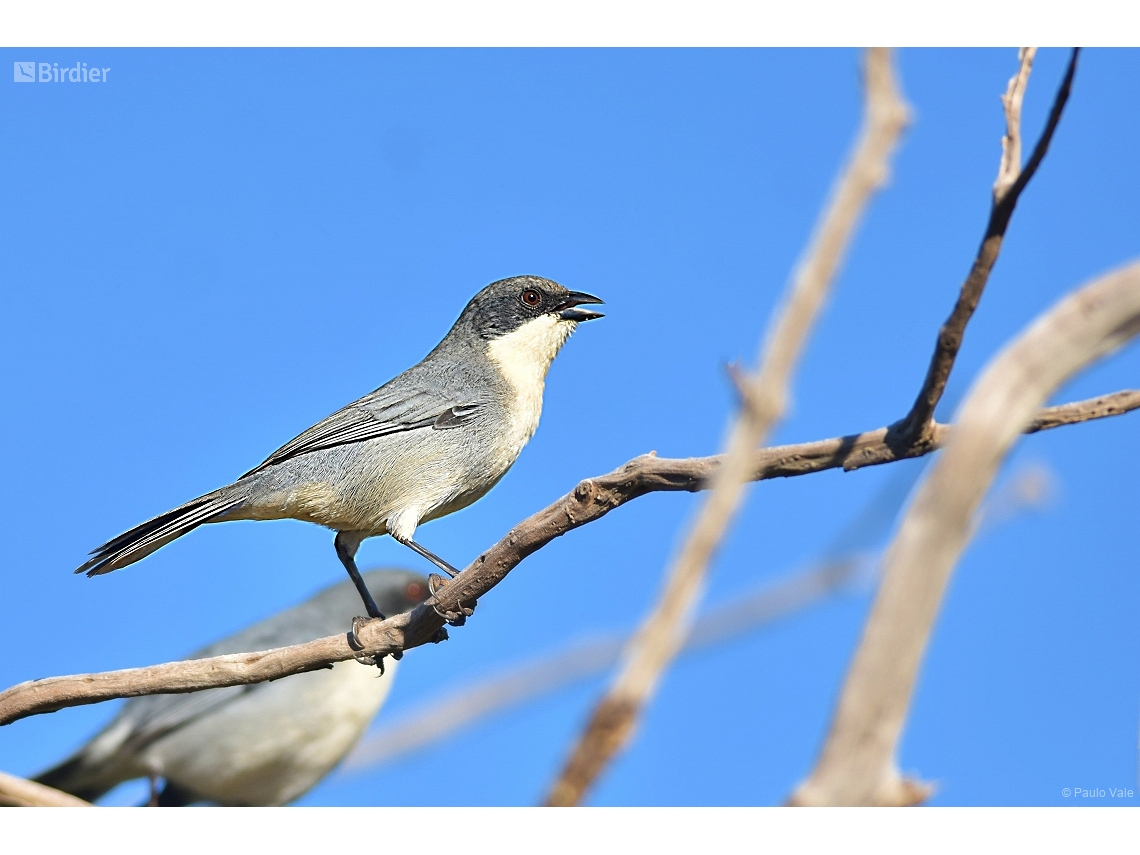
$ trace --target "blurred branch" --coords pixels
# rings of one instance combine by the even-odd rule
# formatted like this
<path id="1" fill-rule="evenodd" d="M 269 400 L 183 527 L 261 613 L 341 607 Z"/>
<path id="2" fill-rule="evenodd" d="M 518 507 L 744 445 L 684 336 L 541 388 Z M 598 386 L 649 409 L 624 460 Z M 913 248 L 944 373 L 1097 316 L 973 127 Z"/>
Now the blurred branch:
<path id="1" fill-rule="evenodd" d="M 623 668 L 597 707 L 545 801 L 549 806 L 577 805 L 614 754 L 625 745 L 659 680 L 683 642 L 685 628 L 700 595 L 709 562 L 739 508 L 749 476 L 748 458 L 785 411 L 793 370 L 854 231 L 872 194 L 887 181 L 890 158 L 909 116 L 895 82 L 889 52 L 885 49 L 869 49 L 865 58 L 865 121 L 854 153 L 838 183 L 781 310 L 764 342 L 758 374 L 738 382 L 744 404 L 731 433 L 723 461 L 711 480 L 710 490 L 668 574 L 660 599 L 625 651 Z"/>
<path id="2" fill-rule="evenodd" d="M 1079 51 L 1074 49 L 1045 127 L 1024 170 L 1020 167 L 1021 144 L 1020 117 L 1022 103 L 1036 48 L 1022 48 L 1019 52 L 1019 70 L 1011 80 L 1002 99 L 1007 128 L 1002 141 L 1003 151 L 997 179 L 994 184 L 991 210 L 982 242 L 950 316 L 940 329 L 935 348 L 923 385 L 909 413 L 892 430 L 893 438 L 904 446 L 914 446 L 933 441 L 934 411 L 942 396 L 964 337 L 965 329 L 979 302 L 1001 248 L 1007 228 L 1020 195 L 1036 171 L 1047 151 L 1070 93 Z"/>
<path id="3" fill-rule="evenodd" d="M 608 670 L 617 663 L 628 638 L 610 633 L 568 645 L 560 650 L 517 665 L 414 706 L 367 734 L 345 760 L 341 773 L 351 773 L 382 765 L 426 747 L 502 710 L 541 697 Z M 846 588 L 854 588 L 877 577 L 877 544 L 885 539 L 917 474 L 891 479 L 821 553 L 825 556 L 809 568 L 705 610 L 694 622 L 679 656 L 726 644 L 782 618 L 806 610 Z M 1044 504 L 1052 492 L 1053 476 L 1047 467 L 1037 463 L 1014 472 L 999 492 L 985 505 L 981 514 L 984 528 L 991 529 Z M 859 543 L 853 550 L 847 544 L 853 540 Z"/>
<path id="4" fill-rule="evenodd" d="M 1058 491 L 1054 474 L 1046 465 L 1030 463 L 1022 467 L 1017 476 L 993 491 L 982 505 L 978 513 L 978 519 L 971 540 L 1007 522 L 1029 507 L 1043 507 L 1052 503 Z"/>
<path id="5" fill-rule="evenodd" d="M 456 690 L 435 701 L 415 708 L 381 731 L 366 735 L 343 763 L 342 771 L 351 772 L 381 764 L 435 742 L 498 710 L 544 695 L 584 678 L 607 670 L 618 660 L 624 641 L 615 635 L 576 642 L 553 654 L 539 657 L 469 686 Z"/>
<path id="6" fill-rule="evenodd" d="M 951 441 L 918 492 L 885 559 L 883 579 L 838 702 L 836 713 L 816 767 L 789 800 L 796 805 L 901 805 L 922 801 L 930 791 L 925 785 L 902 778 L 894 760 L 920 665 L 949 577 L 973 530 L 973 519 L 996 471 L 1019 435 L 1032 425 L 1042 402 L 1075 373 L 1123 345 L 1140 331 L 1140 263 L 1131 264 L 1075 291 L 1045 313 L 989 364 L 967 398 Z"/>
<path id="7" fill-rule="evenodd" d="M 658 458 L 650 454 L 637 457 L 610 473 L 580 482 L 571 492 L 518 524 L 493 546 L 482 554 L 442 591 L 412 612 L 361 624 L 358 633 L 364 647 L 359 651 L 350 646 L 346 633 L 284 648 L 97 673 L 45 678 L 20 683 L 0 693 L 0 725 L 64 708 L 141 695 L 185 692 L 266 681 L 321 668 L 362 655 L 388 654 L 432 642 L 443 621 L 430 606 L 457 611 L 460 601 L 485 595 L 524 559 L 566 533 L 597 520 L 623 504 L 650 493 L 704 490 L 722 460 L 719 456 L 682 459 Z M 839 468 L 849 470 L 923 456 L 939 448 L 951 436 L 952 426 L 937 424 L 933 446 L 901 450 L 885 441 L 889 428 L 825 440 L 758 450 L 748 459 L 750 481 L 803 475 Z M 1140 392 L 1130 391 L 1041 410 L 1038 414 L 1037 431 L 1117 415 L 1140 407 Z"/>
<path id="8" fill-rule="evenodd" d="M 22 778 L 0 772 L 0 806 L 19 807 L 90 807 L 91 803 L 56 789 Z"/>

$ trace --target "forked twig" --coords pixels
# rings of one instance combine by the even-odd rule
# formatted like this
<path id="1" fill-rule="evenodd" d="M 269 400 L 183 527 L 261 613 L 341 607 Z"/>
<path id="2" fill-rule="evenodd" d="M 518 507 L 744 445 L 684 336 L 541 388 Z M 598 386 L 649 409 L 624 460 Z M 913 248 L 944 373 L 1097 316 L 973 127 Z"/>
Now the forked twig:
<path id="1" fill-rule="evenodd" d="M 1048 149 L 1070 93 L 1079 53 L 1078 49 L 1073 50 L 1065 75 L 1055 97 L 1045 128 L 1024 168 L 1020 166 L 1021 140 L 1020 111 L 1036 48 L 1024 48 L 1019 53 L 1019 71 L 1010 81 L 1003 99 L 1007 128 L 1002 141 L 1003 151 L 989 216 L 982 242 L 950 315 L 939 331 L 934 352 L 921 388 L 909 413 L 893 428 L 892 439 L 903 445 L 920 445 L 931 440 L 934 412 L 943 394 L 964 337 L 966 327 L 978 305 L 1000 251 L 1012 215 L 1021 193 L 1035 173 Z"/>

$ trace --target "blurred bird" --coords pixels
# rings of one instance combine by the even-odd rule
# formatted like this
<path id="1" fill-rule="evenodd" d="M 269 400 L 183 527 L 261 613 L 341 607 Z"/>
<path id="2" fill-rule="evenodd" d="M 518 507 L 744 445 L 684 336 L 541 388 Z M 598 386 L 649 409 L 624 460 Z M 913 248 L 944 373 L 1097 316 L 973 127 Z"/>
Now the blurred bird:
<path id="1" fill-rule="evenodd" d="M 274 681 L 181 694 L 140 697 L 129 701 L 107 727 L 70 758 L 39 776 L 36 781 L 93 802 L 123 781 L 149 776 L 152 787 L 151 804 L 174 806 L 209 800 L 224 805 L 281 805 L 295 800 L 317 784 L 352 748 L 389 693 L 397 664 L 392 662 L 384 672 L 346 660 L 326 669 L 291 676 Z M 357 594 L 347 580 L 322 591 L 305 602 L 194 653 L 191 658 L 257 651 L 304 642 L 339 632 L 358 608 Z M 428 596 L 427 578 L 411 571 L 388 569 L 369 571 L 363 575 L 378 604 L 389 614 L 407 611 Z M 166 779 L 161 793 L 156 789 L 156 778 Z"/>
<path id="2" fill-rule="evenodd" d="M 602 303 L 600 299 L 535 276 L 520 276 L 491 283 L 471 300 L 442 342 L 423 360 L 383 386 L 318 423 L 282 447 L 239 480 L 141 524 L 97 548 L 77 571 L 96 576 L 127 566 L 200 525 L 232 520 L 296 518 L 336 530 L 335 552 L 355 584 L 370 617 L 384 616 L 363 584 L 354 560 L 363 539 L 388 533 L 453 577 L 457 570 L 412 539 L 418 525 L 466 507 L 489 491 L 512 465 L 539 425 L 545 378 L 552 361 L 578 323 L 603 316 L 580 305 Z"/>

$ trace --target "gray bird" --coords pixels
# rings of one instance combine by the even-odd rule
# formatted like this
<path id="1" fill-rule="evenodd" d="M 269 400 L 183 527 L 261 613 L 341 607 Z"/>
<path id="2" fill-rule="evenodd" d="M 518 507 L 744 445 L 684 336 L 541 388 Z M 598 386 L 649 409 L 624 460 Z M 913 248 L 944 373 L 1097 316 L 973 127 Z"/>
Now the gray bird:
<path id="1" fill-rule="evenodd" d="M 338 557 L 358 589 L 370 617 L 384 617 L 361 580 L 354 557 L 363 539 L 387 533 L 454 577 L 456 569 L 412 539 L 419 524 L 465 508 L 489 491 L 506 473 L 537 428 L 542 406 L 545 378 L 552 361 L 578 323 L 603 316 L 579 306 L 603 302 L 592 295 L 568 290 L 554 281 L 529 275 L 492 282 L 470 301 L 446 337 L 423 360 L 372 393 L 343 408 L 293 439 L 235 482 L 149 520 L 100 546 L 77 571 L 94 576 L 127 566 L 204 523 L 291 518 L 320 524 L 337 532 L 334 543 Z"/>
<path id="2" fill-rule="evenodd" d="M 92 802 L 123 781 L 146 777 L 152 780 L 152 804 L 177 806 L 206 800 L 227 805 L 280 805 L 299 798 L 331 771 L 357 741 L 391 690 L 396 665 L 392 662 L 384 672 L 346 660 L 326 669 L 291 676 L 277 681 L 215 689 L 186 694 L 146 696 L 130 700 L 107 726 L 69 759 L 38 776 L 38 781 Z M 190 658 L 263 650 L 307 641 L 339 632 L 359 607 L 355 589 L 346 581 L 325 589 L 307 601 L 194 653 Z M 364 576 L 379 605 L 390 614 L 407 611 L 428 595 L 427 578 L 411 571 L 391 569 L 366 572 Z M 154 792 L 153 783 L 159 777 L 166 779 L 162 792 Z"/>

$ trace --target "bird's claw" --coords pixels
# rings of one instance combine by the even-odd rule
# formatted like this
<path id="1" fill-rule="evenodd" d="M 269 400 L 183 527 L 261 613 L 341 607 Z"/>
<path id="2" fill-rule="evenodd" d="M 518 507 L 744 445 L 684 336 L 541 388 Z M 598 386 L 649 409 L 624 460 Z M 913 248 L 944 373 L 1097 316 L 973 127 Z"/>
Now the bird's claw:
<path id="1" fill-rule="evenodd" d="M 450 626 L 461 626 L 465 624 L 466 618 L 472 616 L 478 600 L 470 600 L 460 604 L 459 611 L 441 611 L 437 603 L 432 605 L 433 611 L 447 622 Z M 429 577 L 429 592 L 434 598 L 445 586 L 445 581 L 441 575 L 432 573 Z"/>
<path id="2" fill-rule="evenodd" d="M 394 651 L 390 654 L 370 655 L 355 652 L 353 658 L 358 662 L 365 665 L 379 667 L 381 677 L 385 672 L 384 661 L 385 655 L 390 655 L 394 661 L 400 661 L 403 656 L 403 651 Z M 362 651 L 364 646 L 359 636 L 359 631 L 366 623 L 377 619 L 358 616 L 353 618 L 352 625 L 348 635 L 348 643 L 354 651 Z"/>
<path id="3" fill-rule="evenodd" d="M 348 641 L 350 646 L 355 650 L 362 650 L 364 646 L 359 636 L 359 630 L 372 619 L 356 615 L 353 619 L 350 630 L 348 634 Z"/>

